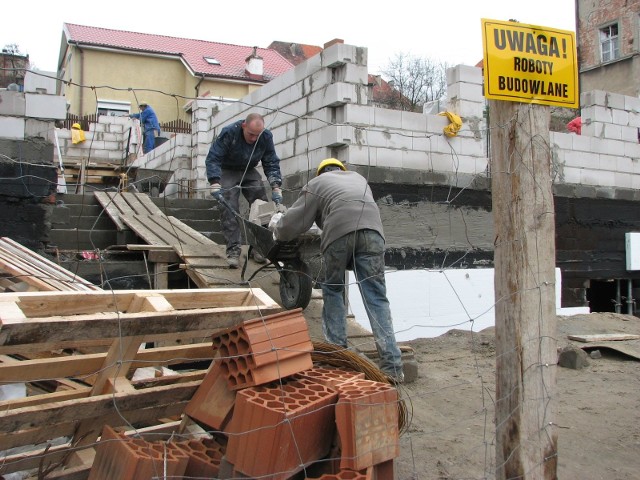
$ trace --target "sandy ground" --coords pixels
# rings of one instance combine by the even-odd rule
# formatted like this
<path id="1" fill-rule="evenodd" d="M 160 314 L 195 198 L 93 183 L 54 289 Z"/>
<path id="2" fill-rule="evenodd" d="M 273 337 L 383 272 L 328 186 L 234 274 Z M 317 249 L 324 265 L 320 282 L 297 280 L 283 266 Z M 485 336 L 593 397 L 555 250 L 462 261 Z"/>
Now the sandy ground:
<path id="1" fill-rule="evenodd" d="M 401 454 L 396 463 L 396 479 L 495 479 L 494 403 L 495 399 L 495 351 L 494 328 L 477 333 L 455 330 L 436 338 L 418 340 L 402 343 L 413 348 L 418 365 L 418 379 L 401 387 L 401 394 L 408 407 L 410 418 L 409 428 L 401 437 Z M 607 348 L 598 348 L 603 357 L 596 359 L 589 358 L 589 365 L 580 370 L 558 367 L 556 388 L 558 435 L 558 479 L 607 479 L 628 480 L 640 478 L 640 361 Z M 586 344 L 567 340 L 566 334 L 621 332 L 640 334 L 640 318 L 606 313 L 572 317 L 558 317 L 558 345 L 562 347 L 571 344 L 580 347 Z M 318 335 L 319 316 L 315 314 L 321 307 L 309 306 L 306 315 L 313 335 Z M 362 345 L 364 339 L 356 337 L 353 342 Z M 640 355 L 640 339 L 635 348 Z"/>
<path id="2" fill-rule="evenodd" d="M 494 329 L 490 328 L 480 332 L 453 330 L 439 337 L 401 343 L 412 348 L 418 365 L 417 381 L 401 386 L 401 394 L 409 410 L 409 427 L 401 436 L 401 453 L 395 464 L 396 480 L 415 479 L 495 479 L 495 439 L 494 416 L 496 364 Z M 640 478 L 640 359 L 600 345 L 601 358 L 589 358 L 589 365 L 578 370 L 557 366 L 556 398 L 558 433 L 558 478 L 565 480 L 580 479 L 634 480 Z M 567 339 L 568 334 L 627 333 L 640 334 L 640 319 L 626 315 L 605 313 L 558 317 L 557 328 L 558 348 L 574 345 L 578 348 L 588 345 Z M 314 290 L 314 296 L 304 313 L 313 340 L 323 341 L 320 316 L 322 305 L 320 292 Z M 372 339 L 354 321 L 350 326 L 350 342 L 365 351 L 373 348 Z M 609 343 L 607 345 L 626 348 L 640 357 L 640 340 Z M 279 299 L 276 282 L 261 282 L 273 299 Z"/>

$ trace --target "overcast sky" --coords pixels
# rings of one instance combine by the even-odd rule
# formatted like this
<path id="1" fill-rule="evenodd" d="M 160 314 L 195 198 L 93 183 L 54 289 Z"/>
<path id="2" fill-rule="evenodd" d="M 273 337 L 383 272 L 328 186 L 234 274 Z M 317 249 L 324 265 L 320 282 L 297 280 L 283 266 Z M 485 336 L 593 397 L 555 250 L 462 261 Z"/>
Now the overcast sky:
<path id="1" fill-rule="evenodd" d="M 517 0 L 464 0 L 435 2 L 407 0 L 399 2 L 358 2 L 346 0 L 326 0 L 319 2 L 244 0 L 240 2 L 188 0 L 184 2 L 152 2 L 111 0 L 102 2 L 54 2 L 50 0 L 32 0 L 25 4 L 5 5 L 3 9 L 3 25 L 0 31 L 0 48 L 10 44 L 17 44 L 22 54 L 29 54 L 32 64 L 39 70 L 56 71 L 63 23 L 68 23 L 266 48 L 273 40 L 322 46 L 334 38 L 343 39 L 346 44 L 368 48 L 369 73 L 380 73 L 399 52 L 453 64 L 475 65 L 482 57 L 481 18 L 496 20 L 515 19 L 522 23 L 575 31 L 574 0 L 539 0 L 532 2 Z"/>

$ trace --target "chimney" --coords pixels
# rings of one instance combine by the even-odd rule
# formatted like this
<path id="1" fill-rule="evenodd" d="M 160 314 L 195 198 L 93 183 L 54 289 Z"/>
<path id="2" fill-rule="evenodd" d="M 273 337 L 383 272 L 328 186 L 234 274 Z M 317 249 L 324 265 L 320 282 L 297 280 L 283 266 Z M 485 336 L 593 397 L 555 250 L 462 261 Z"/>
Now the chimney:
<path id="1" fill-rule="evenodd" d="M 344 44 L 344 41 L 345 40 L 336 38 L 324 44 L 324 49 L 326 49 L 336 44 Z"/>
<path id="2" fill-rule="evenodd" d="M 263 62 L 263 58 L 257 54 L 257 47 L 254 46 L 251 55 L 245 59 L 246 63 L 245 69 L 249 76 L 262 78 L 264 73 Z"/>

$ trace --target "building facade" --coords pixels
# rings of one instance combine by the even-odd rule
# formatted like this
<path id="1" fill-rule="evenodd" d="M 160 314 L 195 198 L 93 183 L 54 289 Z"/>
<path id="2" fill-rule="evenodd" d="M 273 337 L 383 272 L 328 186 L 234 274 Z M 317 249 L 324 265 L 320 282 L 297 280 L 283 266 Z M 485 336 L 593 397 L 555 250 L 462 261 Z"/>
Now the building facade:
<path id="1" fill-rule="evenodd" d="M 576 23 L 579 65 L 580 69 L 580 92 L 602 90 L 636 97 L 640 95 L 640 0 L 610 0 L 606 1 L 576 0 Z"/>

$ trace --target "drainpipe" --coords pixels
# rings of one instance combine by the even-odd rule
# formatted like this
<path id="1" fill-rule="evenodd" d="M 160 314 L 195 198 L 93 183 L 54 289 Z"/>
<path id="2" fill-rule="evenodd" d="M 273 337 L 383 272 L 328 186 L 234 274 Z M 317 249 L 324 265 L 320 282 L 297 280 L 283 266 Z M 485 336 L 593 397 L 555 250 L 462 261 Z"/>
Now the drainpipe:
<path id="1" fill-rule="evenodd" d="M 80 57 L 80 82 L 79 80 L 80 85 L 84 85 L 84 51 L 76 43 L 76 48 L 78 49 Z M 79 104 L 79 115 L 82 116 L 84 115 L 84 88 L 80 87 Z"/>
<path id="2" fill-rule="evenodd" d="M 615 309 L 615 313 L 620 314 L 621 312 L 621 292 L 620 279 L 616 279 L 616 290 Z"/>
<path id="3" fill-rule="evenodd" d="M 205 78 L 205 77 L 206 76 L 202 75 L 197 83 L 195 87 L 196 98 L 200 97 L 199 96 L 199 89 L 201 84 Z"/>
<path id="4" fill-rule="evenodd" d="M 633 306 L 634 302 L 632 291 L 632 279 L 628 279 L 627 284 L 627 314 L 632 315 L 633 315 L 633 310 L 634 310 Z"/>

